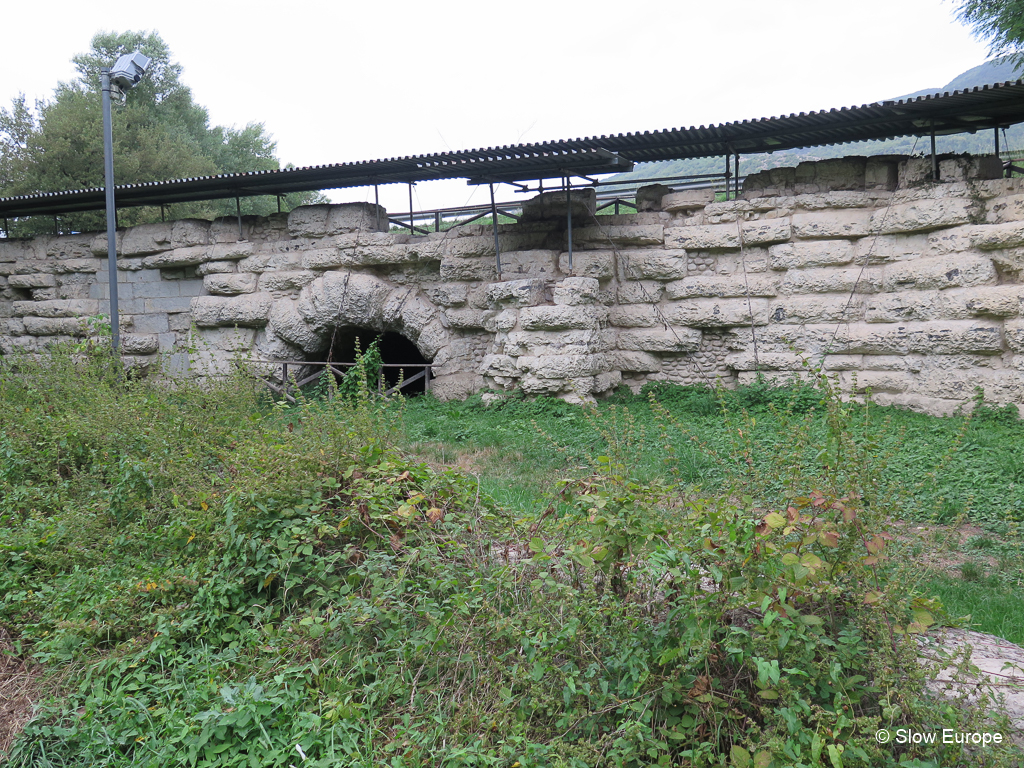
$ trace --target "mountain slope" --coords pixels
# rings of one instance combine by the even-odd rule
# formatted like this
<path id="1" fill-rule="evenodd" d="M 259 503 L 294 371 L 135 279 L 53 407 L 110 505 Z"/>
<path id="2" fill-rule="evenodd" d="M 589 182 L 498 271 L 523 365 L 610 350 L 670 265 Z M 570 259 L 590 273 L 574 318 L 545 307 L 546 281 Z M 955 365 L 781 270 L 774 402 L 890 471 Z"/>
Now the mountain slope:
<path id="1" fill-rule="evenodd" d="M 741 176 L 769 168 L 794 166 L 802 162 L 856 155 L 911 154 L 923 152 L 930 148 L 928 140 L 914 137 L 903 137 L 895 139 L 860 142 L 780 151 L 770 154 L 741 155 L 740 170 Z M 926 89 L 894 98 L 898 100 L 936 93 L 963 89 L 1015 79 L 1024 76 L 1024 72 L 1006 56 L 985 63 L 959 75 L 943 87 Z M 612 177 L 608 180 L 628 182 L 632 179 L 662 178 L 723 172 L 725 165 L 725 157 L 711 157 L 638 164 L 631 172 Z M 937 150 L 942 153 L 990 154 L 993 150 L 993 138 L 990 131 L 975 134 L 964 134 L 937 137 Z M 1001 147 L 1002 151 L 1024 149 L 1024 125 L 1015 125 L 1003 132 Z"/>

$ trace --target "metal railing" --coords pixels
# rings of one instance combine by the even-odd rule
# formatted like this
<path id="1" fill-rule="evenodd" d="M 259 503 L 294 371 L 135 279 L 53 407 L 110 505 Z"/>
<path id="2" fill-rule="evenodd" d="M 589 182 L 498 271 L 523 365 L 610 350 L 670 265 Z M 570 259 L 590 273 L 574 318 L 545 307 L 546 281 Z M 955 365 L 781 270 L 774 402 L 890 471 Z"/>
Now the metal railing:
<path id="1" fill-rule="evenodd" d="M 254 360 L 253 363 L 276 366 L 272 373 L 264 375 L 256 374 L 273 392 L 293 403 L 297 402 L 297 398 L 291 393 L 300 391 L 302 387 L 319 380 L 326 371 L 330 371 L 334 376 L 344 377 L 351 368 L 359 364 L 354 362 L 285 360 Z M 377 382 L 377 393 L 386 396 L 399 392 L 415 382 L 423 381 L 424 391 L 429 391 L 432 379 L 432 363 L 417 363 L 401 364 L 385 363 L 380 365 L 381 370 Z M 400 369 L 401 380 L 395 386 L 387 387 L 383 369 Z M 318 367 L 319 370 L 297 378 L 300 372 L 310 367 Z M 403 371 L 419 369 L 417 373 L 405 379 Z M 280 384 L 274 375 L 280 369 Z"/>
<path id="2" fill-rule="evenodd" d="M 580 185 L 572 189 L 597 188 L 598 212 L 613 207 L 616 215 L 624 207 L 636 210 L 636 205 L 632 197 L 640 186 L 656 183 L 663 184 L 675 190 L 711 188 L 717 190 L 722 190 L 735 183 L 735 176 L 720 173 L 604 181 Z M 388 214 L 388 223 L 406 230 L 413 234 L 427 235 L 431 232 L 440 232 L 452 227 L 466 225 L 492 215 L 490 203 Z M 515 200 L 496 204 L 498 216 L 518 222 L 522 215 L 522 203 Z M 560 187 L 542 189 L 546 192 L 560 192 Z M 602 192 L 602 186 L 611 188 Z M 744 177 L 739 178 L 741 185 Z"/>

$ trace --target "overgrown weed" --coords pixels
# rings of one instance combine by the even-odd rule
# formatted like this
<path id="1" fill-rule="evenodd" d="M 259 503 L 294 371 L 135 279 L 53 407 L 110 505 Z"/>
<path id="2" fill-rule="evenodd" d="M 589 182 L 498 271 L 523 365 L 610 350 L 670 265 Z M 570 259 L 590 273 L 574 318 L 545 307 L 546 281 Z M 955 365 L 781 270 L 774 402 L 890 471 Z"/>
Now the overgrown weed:
<path id="1" fill-rule="evenodd" d="M 0 547 L 0 621 L 20 650 L 63 676 L 62 696 L 48 701 L 12 748 L 11 766 L 195 766 L 334 765 L 544 766 L 789 765 L 1005 764 L 1006 752 L 877 744 L 878 727 L 982 729 L 983 713 L 929 696 L 914 661 L 914 636 L 936 620 L 937 606 L 905 586 L 886 527 L 893 497 L 873 486 L 876 452 L 865 407 L 844 403 L 826 386 L 789 407 L 770 391 L 738 401 L 725 420 L 737 434 L 699 448 L 720 473 L 714 493 L 652 470 L 681 447 L 711 442 L 669 410 L 648 422 L 620 403 L 611 420 L 551 402 L 509 404 L 491 424 L 495 439 L 517 433 L 536 447 L 540 416 L 554 441 L 571 438 L 556 465 L 562 481 L 542 511 L 504 510 L 462 472 L 432 468 L 399 452 L 393 443 L 402 404 L 373 397 L 364 381 L 354 395 L 275 404 L 242 373 L 214 381 L 168 385 L 123 379 L 102 356 L 83 359 L 57 351 L 50 358 L 19 361 L 19 374 L 0 377 L 0 408 L 13 415 L 0 452 L 0 513 L 7 531 Z M 470 405 L 430 405 L 446 415 L 434 438 L 473 429 L 458 418 Z M 785 437 L 768 435 L 772 418 L 788 425 Z M 692 393 L 687 401 L 702 409 L 705 393 Z"/>

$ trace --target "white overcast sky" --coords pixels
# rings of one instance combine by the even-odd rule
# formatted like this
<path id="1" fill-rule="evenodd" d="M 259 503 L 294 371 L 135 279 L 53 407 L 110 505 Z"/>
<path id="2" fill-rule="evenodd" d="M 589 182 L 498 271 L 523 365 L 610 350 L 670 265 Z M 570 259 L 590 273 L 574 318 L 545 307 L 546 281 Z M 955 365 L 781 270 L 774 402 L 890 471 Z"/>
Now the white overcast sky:
<path id="1" fill-rule="evenodd" d="M 0 48 L 0 104 L 23 91 L 30 100 L 49 97 L 57 81 L 74 77 L 70 57 L 88 49 L 91 37 L 100 30 L 156 30 L 169 45 L 197 102 L 209 108 L 212 123 L 238 126 L 261 121 L 276 140 L 281 161 L 304 166 L 507 144 L 715 123 L 861 104 L 943 84 L 986 59 L 987 50 L 956 21 L 954 0 L 589 0 L 521 0 L 517 2 L 300 0 L 294 3 L 215 0 L 163 3 L 36 0 L 5 5 L 3 44 Z M 458 182 L 432 182 L 416 186 L 416 208 L 483 202 L 487 193 Z M 405 187 L 382 188 L 382 200 L 391 212 L 408 209 Z M 372 199 L 373 190 L 353 189 L 329 193 L 337 201 Z M 501 198 L 512 199 L 511 189 L 503 188 Z"/>

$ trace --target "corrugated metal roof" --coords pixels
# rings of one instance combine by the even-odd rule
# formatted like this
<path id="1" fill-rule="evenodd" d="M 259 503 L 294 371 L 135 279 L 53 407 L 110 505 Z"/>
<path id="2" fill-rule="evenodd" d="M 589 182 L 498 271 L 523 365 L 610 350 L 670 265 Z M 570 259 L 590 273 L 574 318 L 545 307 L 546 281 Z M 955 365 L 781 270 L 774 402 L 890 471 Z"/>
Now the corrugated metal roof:
<path id="1" fill-rule="evenodd" d="M 1024 79 L 963 90 L 842 108 L 695 127 L 620 134 L 289 169 L 233 174 L 116 186 L 116 198 L 118 207 L 151 205 L 395 183 L 404 183 L 446 178 L 465 178 L 472 182 L 533 180 L 573 174 L 598 174 L 628 170 L 629 163 L 753 153 L 904 136 L 971 132 L 1024 122 Z M 102 188 L 0 198 L 0 216 L 10 217 L 104 209 L 104 194 Z"/>

